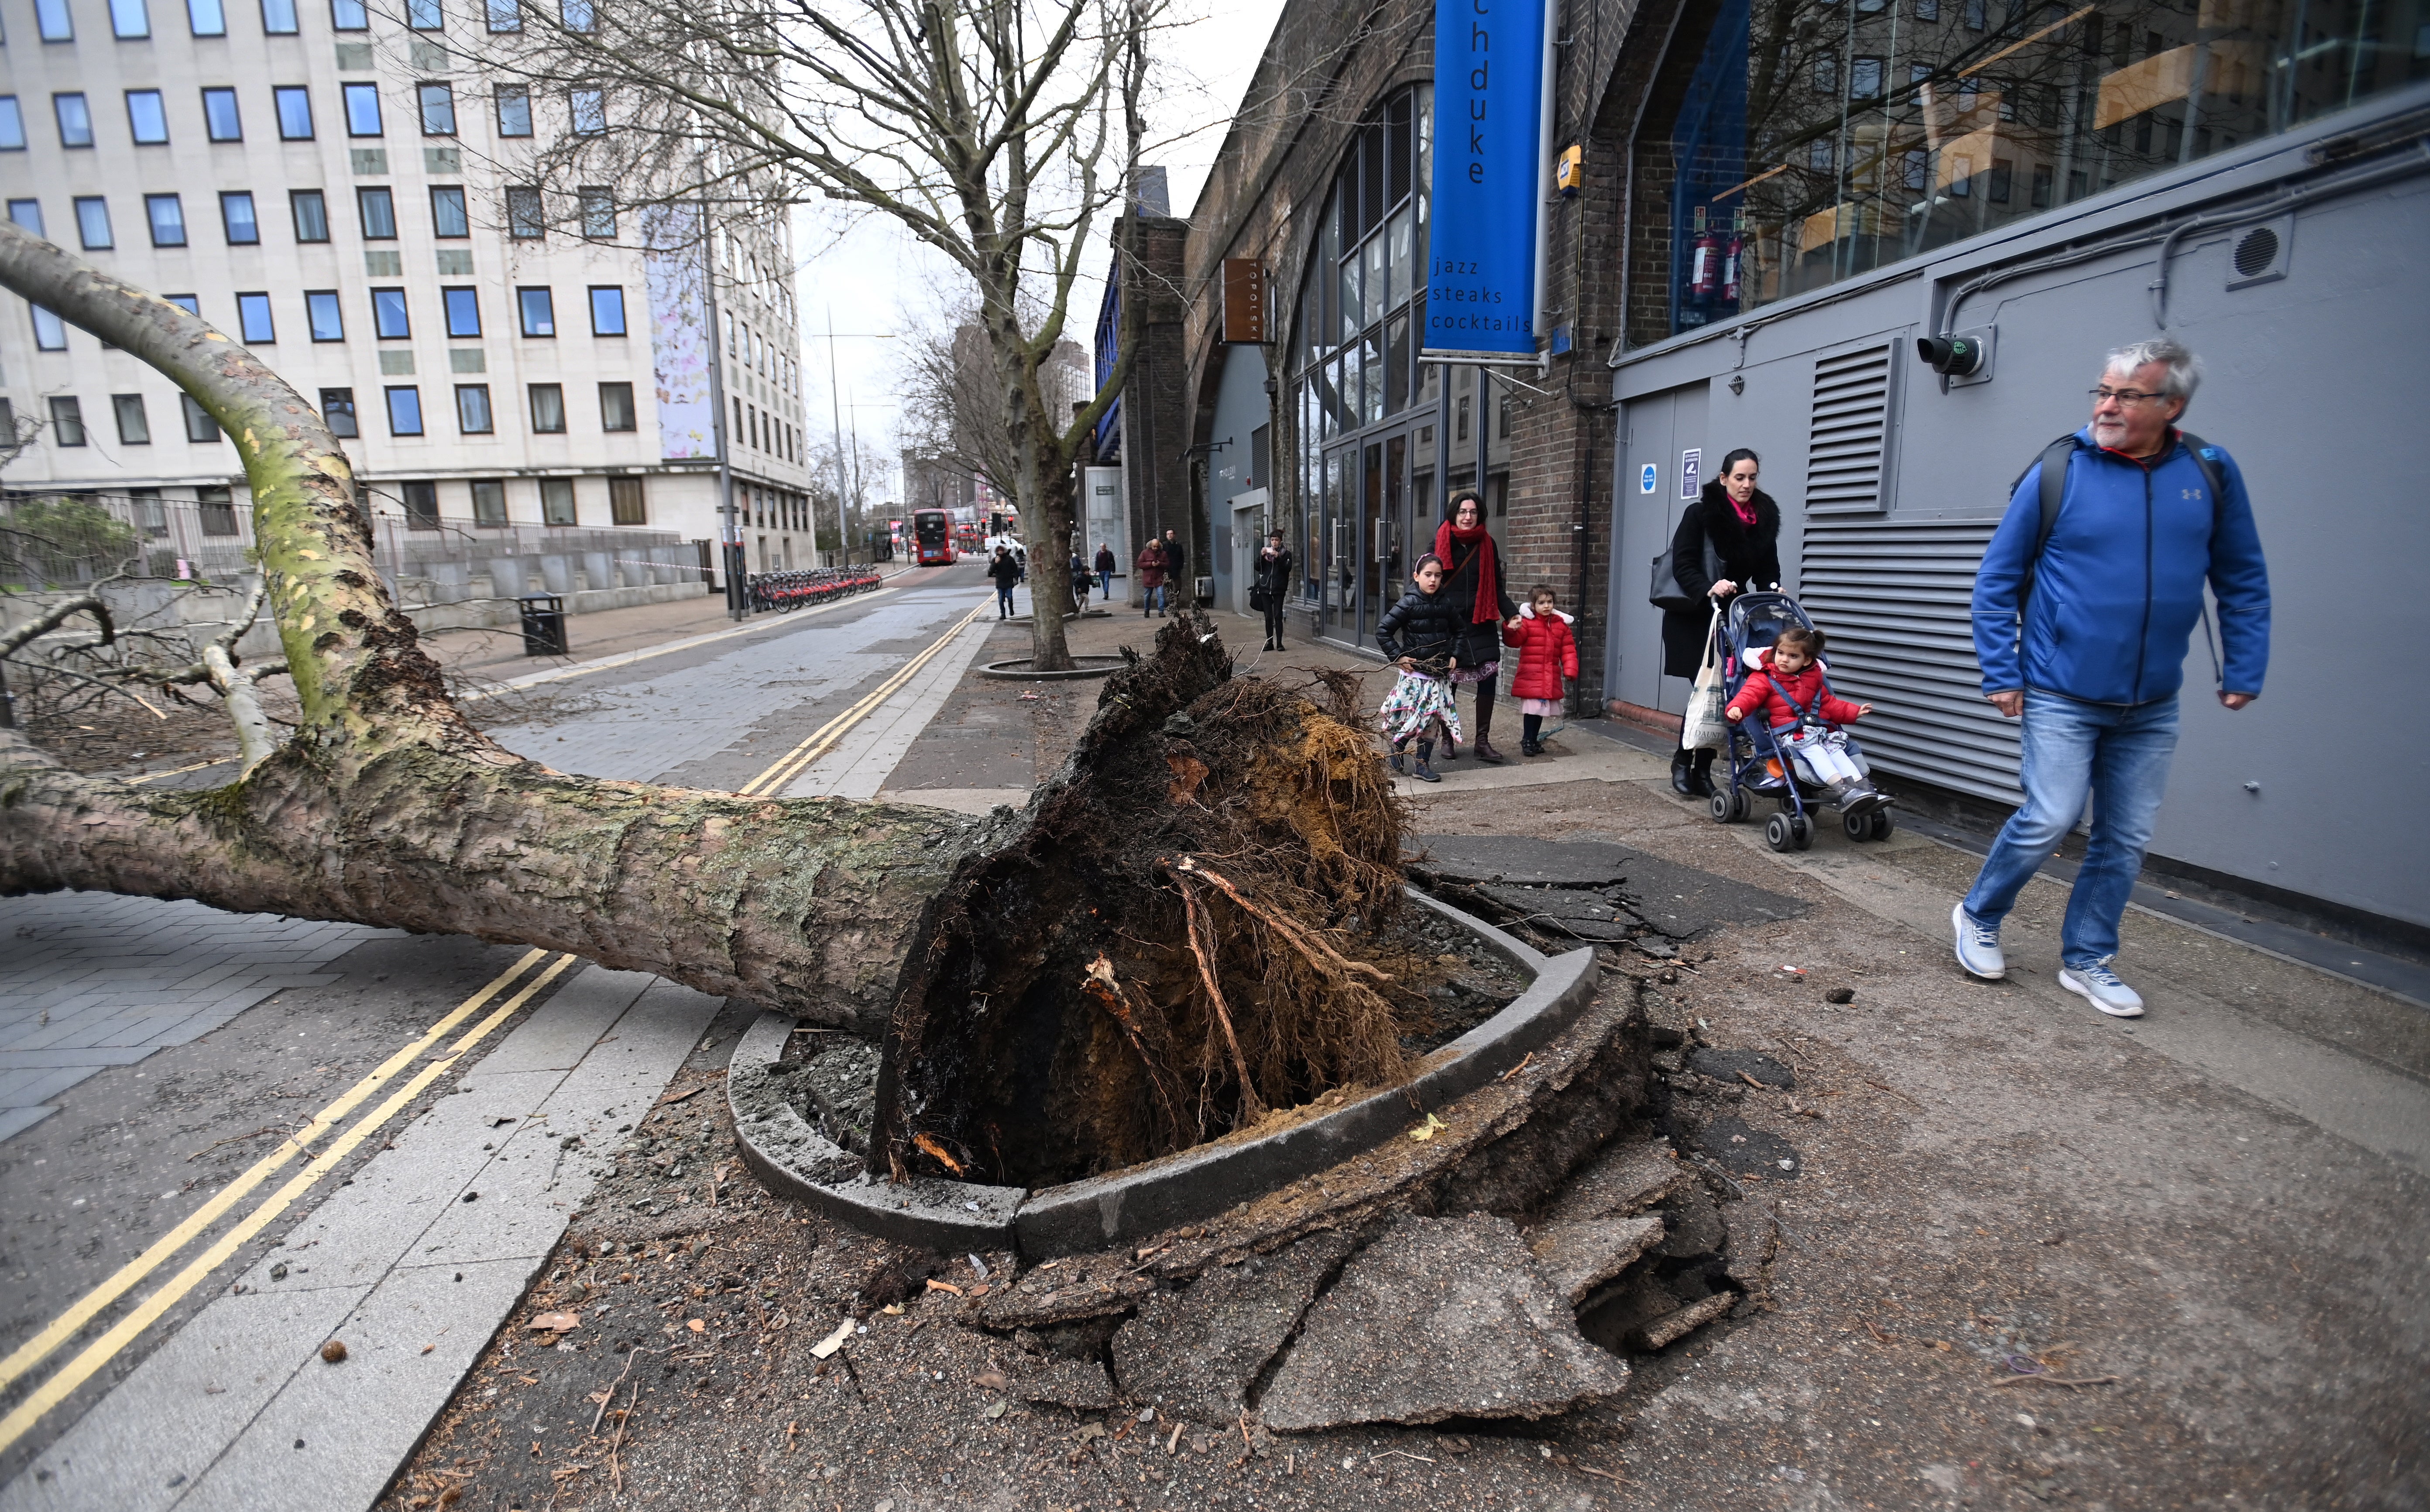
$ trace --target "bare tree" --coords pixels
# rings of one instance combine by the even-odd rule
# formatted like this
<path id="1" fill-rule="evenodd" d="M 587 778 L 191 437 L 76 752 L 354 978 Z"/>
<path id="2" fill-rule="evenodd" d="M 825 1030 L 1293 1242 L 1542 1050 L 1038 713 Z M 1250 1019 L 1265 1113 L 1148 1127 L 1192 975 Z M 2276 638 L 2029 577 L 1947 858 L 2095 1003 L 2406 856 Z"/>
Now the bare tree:
<path id="1" fill-rule="evenodd" d="M 1057 407 L 1040 374 L 1068 333 L 1101 224 L 1127 225 L 1118 209 L 1138 168 L 1146 38 L 1166 0 L 786 0 L 668 7 L 650 0 L 569 0 L 559 8 L 523 7 L 514 32 L 491 35 L 483 66 L 568 104 L 555 140 L 540 149 L 542 169 L 618 185 L 624 199 L 691 205 L 764 223 L 796 201 L 823 200 L 895 222 L 967 276 L 999 397 L 1006 490 L 1020 510 L 1042 595 L 1064 595 L 1079 461 L 1094 426 L 1125 377 L 1140 322 L 1127 313 L 1108 382 L 1079 413 Z M 1042 670 L 1071 666 L 1061 623 L 1051 616 L 1034 624 L 1034 657 Z"/>

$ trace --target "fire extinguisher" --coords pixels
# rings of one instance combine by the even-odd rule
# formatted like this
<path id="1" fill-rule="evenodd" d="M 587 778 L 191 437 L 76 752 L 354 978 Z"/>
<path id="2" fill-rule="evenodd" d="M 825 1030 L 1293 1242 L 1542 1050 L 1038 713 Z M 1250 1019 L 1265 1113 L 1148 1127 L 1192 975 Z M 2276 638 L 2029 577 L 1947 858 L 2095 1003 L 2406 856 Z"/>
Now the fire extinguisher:
<path id="1" fill-rule="evenodd" d="M 1744 242 L 1744 212 L 1739 212 L 1734 218 L 1733 231 L 1723 257 L 1723 270 L 1721 277 L 1721 302 L 1735 307 L 1740 302 L 1741 264 Z"/>
<path id="2" fill-rule="evenodd" d="M 1695 211 L 1694 229 L 1688 292 L 1691 299 L 1702 301 L 1711 299 L 1720 285 L 1721 241 L 1707 226 L 1706 209 L 1700 206 Z"/>

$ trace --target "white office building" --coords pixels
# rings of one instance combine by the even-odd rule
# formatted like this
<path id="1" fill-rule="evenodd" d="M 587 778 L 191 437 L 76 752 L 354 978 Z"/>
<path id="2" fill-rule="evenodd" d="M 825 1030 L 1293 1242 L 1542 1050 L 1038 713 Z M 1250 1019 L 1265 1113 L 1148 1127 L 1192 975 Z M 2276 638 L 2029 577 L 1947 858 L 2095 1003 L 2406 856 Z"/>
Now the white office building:
<path id="1" fill-rule="evenodd" d="M 605 119 L 603 97 L 586 90 L 553 98 L 473 75 L 456 47 L 516 21 L 512 0 L 398 0 L 403 11 L 364 0 L 0 0 L 0 177 L 8 217 L 116 275 L 181 302 L 255 352 L 324 412 L 365 485 L 378 523 L 383 565 L 547 553 L 558 539 L 612 570 L 617 532 L 647 532 L 657 564 L 702 576 L 727 474 L 752 571 L 814 563 L 790 237 L 783 223 L 699 236 L 696 218 L 621 205 L 617 187 L 538 183 L 536 147 Z M 42 431 L 0 478 L 8 500 L 81 495 L 141 530 L 155 561 L 240 559 L 251 528 L 237 452 L 172 383 L 141 362 L 11 294 L 0 294 L 0 400 Z"/>

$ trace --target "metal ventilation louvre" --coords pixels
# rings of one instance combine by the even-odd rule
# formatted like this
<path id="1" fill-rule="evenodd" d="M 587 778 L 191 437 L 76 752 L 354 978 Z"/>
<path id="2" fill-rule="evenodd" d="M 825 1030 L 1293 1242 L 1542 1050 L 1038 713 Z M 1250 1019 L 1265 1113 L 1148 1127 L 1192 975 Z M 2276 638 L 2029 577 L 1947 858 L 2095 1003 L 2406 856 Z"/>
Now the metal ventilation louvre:
<path id="1" fill-rule="evenodd" d="M 1814 378 L 1806 478 L 1806 506 L 1810 512 L 1872 511 L 1884 507 L 1883 469 L 1893 371 L 1892 347 L 1884 343 L 1818 359 Z"/>
<path id="2" fill-rule="evenodd" d="M 1970 604 L 1975 573 L 1998 521 L 1809 520 L 1805 532 L 1799 600 L 1829 639 L 1825 654 L 1832 688 L 1842 697 L 1876 707 L 1854 731 L 1871 762 L 1884 771 L 2011 805 L 2021 804 L 2019 727 L 1984 702 L 1972 637 Z"/>

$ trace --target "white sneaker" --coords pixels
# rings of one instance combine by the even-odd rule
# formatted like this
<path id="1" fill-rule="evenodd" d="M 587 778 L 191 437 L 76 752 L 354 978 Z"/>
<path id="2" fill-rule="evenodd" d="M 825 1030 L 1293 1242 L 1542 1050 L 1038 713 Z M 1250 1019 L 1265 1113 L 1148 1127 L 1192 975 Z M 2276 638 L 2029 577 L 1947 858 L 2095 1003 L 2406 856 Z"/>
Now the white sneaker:
<path id="1" fill-rule="evenodd" d="M 1953 908 L 1952 920 L 1956 961 L 1968 974 L 1986 980 L 1999 980 L 2005 978 L 2006 967 L 1996 930 L 1983 927 L 1965 913 L 1962 901 Z"/>
<path id="2" fill-rule="evenodd" d="M 2066 989 L 2087 998 L 2100 1011 L 2112 1017 L 2126 1018 L 2140 1017 L 2145 1011 L 2143 1002 L 2138 993 L 2115 975 L 2105 960 L 2089 966 L 2062 968 L 2057 977 L 2058 984 Z"/>

